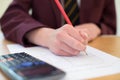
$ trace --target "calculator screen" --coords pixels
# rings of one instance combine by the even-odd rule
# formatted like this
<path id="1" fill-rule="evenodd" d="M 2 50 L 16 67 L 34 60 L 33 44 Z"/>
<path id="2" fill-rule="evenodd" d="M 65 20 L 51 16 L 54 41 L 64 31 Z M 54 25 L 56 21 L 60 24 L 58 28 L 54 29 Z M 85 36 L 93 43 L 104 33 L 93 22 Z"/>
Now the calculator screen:
<path id="1" fill-rule="evenodd" d="M 29 79 L 33 78 L 33 79 L 45 77 L 57 74 L 62 73 L 62 71 L 44 62 L 40 63 L 38 64 L 40 65 L 35 66 L 37 65 L 32 65 L 28 67 L 23 68 L 20 70 L 19 70 L 15 72 L 21 76 L 25 77 L 25 78 Z"/>
<path id="2" fill-rule="evenodd" d="M 22 70 L 18 70 L 18 72 L 17 73 L 23 76 L 31 77 L 42 76 L 51 74 L 55 69 L 56 68 L 49 66 L 51 65 L 43 64 L 45 65 L 33 66 L 25 68 Z"/>

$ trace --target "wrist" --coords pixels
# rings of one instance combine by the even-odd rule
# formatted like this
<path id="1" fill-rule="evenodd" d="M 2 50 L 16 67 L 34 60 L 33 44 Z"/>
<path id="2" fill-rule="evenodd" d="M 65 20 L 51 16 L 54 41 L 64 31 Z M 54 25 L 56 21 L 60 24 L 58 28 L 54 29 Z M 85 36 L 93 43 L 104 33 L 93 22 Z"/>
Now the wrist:
<path id="1" fill-rule="evenodd" d="M 36 45 L 39 45 L 44 47 L 48 47 L 49 41 L 49 37 L 50 39 L 51 33 L 52 33 L 54 29 L 46 28 L 40 28 L 36 29 L 27 33 L 26 36 L 26 37 L 29 41 L 30 42 Z"/>

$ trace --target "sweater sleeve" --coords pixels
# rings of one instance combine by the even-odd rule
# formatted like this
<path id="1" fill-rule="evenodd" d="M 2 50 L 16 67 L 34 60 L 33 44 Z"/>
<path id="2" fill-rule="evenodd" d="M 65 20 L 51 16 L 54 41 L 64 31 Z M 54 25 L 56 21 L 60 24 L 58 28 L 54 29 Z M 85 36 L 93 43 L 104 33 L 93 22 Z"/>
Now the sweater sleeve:
<path id="1" fill-rule="evenodd" d="M 1 28 L 3 32 L 6 39 L 10 40 L 25 46 L 28 45 L 32 44 L 30 43 L 26 40 L 24 36 L 25 36 L 26 33 L 34 29 L 39 28 L 45 26 L 45 25 L 32 18 L 29 14 L 29 11 L 31 7 L 31 1 L 33 0 L 13 0 L 13 1 L 7 10 L 4 15 L 1 19 L 0 21 L 1 23 L 2 28 Z"/>

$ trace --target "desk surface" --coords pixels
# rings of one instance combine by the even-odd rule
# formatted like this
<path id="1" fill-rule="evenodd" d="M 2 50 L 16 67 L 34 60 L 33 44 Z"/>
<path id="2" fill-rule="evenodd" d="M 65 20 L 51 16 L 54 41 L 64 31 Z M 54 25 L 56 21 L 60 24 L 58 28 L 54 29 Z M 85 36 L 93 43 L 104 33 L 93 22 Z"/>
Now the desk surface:
<path id="1" fill-rule="evenodd" d="M 115 56 L 120 58 L 120 47 L 119 49 L 120 45 L 120 37 L 116 36 L 101 36 L 95 39 L 95 40 L 90 42 L 89 45 L 103 51 Z M 13 43 L 12 42 L 5 40 L 1 32 L 0 33 L 0 55 L 4 54 L 8 54 L 9 52 L 6 45 L 9 44 Z M 92 79 L 89 80 L 120 80 L 120 73 L 118 74 L 117 74 L 106 76 L 96 78 Z M 10 80 L 3 74 L 0 70 L 0 79 L 3 80 Z"/>

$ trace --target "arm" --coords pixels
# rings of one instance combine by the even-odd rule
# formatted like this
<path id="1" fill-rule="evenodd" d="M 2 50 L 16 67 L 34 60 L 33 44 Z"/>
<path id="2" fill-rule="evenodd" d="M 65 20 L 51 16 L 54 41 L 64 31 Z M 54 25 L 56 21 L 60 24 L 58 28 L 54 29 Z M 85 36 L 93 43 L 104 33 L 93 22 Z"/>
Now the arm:
<path id="1" fill-rule="evenodd" d="M 29 10 L 31 7 L 31 1 L 33 0 L 13 0 L 12 4 L 10 5 L 8 9 L 4 15 L 1 20 L 1 24 L 2 28 L 1 28 L 4 34 L 6 39 L 19 43 L 23 45 L 28 45 L 31 44 L 26 41 L 24 37 L 26 33 L 34 29 L 39 28 L 45 26 L 45 25 L 39 22 L 34 19 L 28 14 Z"/>

